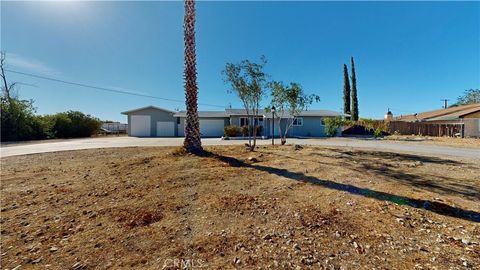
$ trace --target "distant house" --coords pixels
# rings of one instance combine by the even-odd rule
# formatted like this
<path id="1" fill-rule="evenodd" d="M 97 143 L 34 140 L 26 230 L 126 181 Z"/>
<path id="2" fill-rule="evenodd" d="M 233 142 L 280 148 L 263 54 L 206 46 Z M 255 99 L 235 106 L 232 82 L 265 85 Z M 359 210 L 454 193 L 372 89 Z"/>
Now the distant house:
<path id="1" fill-rule="evenodd" d="M 184 132 L 186 112 L 184 111 L 176 112 L 153 106 L 148 106 L 123 112 L 121 113 L 128 116 L 128 132 L 129 136 L 144 137 L 184 137 Z M 262 126 L 262 136 L 271 137 L 272 115 L 264 110 L 260 110 L 257 116 L 248 119 L 244 109 L 227 109 L 222 111 L 199 111 L 200 131 L 202 137 L 221 137 L 224 133 L 224 127 L 227 125 L 235 125 L 239 127 L 248 125 L 249 121 L 255 121 L 256 124 Z M 301 113 L 294 122 L 292 127 L 289 132 L 288 136 L 293 137 L 321 137 L 325 136 L 324 125 L 323 119 L 329 117 L 343 116 L 343 114 L 333 111 L 325 110 L 308 110 Z M 274 136 L 279 136 L 279 132 L 278 127 L 275 127 Z M 282 119 L 281 123 L 284 127 L 287 119 Z M 275 126 L 277 126 L 277 121 L 275 121 Z"/>
<path id="2" fill-rule="evenodd" d="M 127 131 L 127 124 L 125 124 L 118 122 L 105 122 L 101 124 L 101 130 L 107 133 L 126 133 Z"/>
<path id="3" fill-rule="evenodd" d="M 464 124 L 464 137 L 480 137 L 480 103 L 476 103 L 474 104 L 452 107 L 446 109 L 442 109 L 414 114 L 408 115 L 402 115 L 398 117 L 393 117 L 393 121 L 418 122 L 436 124 Z"/>

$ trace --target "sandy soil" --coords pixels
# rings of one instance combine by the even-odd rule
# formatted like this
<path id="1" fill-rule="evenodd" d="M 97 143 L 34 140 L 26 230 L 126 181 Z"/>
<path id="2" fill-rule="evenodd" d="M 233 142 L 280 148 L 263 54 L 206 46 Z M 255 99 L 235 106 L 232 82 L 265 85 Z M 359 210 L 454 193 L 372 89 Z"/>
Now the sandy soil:
<path id="1" fill-rule="evenodd" d="M 430 145 L 449 146 L 455 147 L 476 148 L 480 148 L 480 139 L 476 138 L 467 138 L 445 137 L 435 137 L 417 136 L 395 135 L 390 136 L 386 136 L 384 141 L 400 142 L 411 143 L 418 143 Z"/>
<path id="2" fill-rule="evenodd" d="M 183 154 L 175 148 L 140 148 L 98 149 L 40 154 L 1 159 L 1 269 L 40 269 L 179 269 L 185 266 L 189 269 L 374 269 L 480 269 L 480 161 L 455 159 L 318 147 L 306 147 L 296 150 L 291 146 L 278 147 L 262 146 L 252 154 L 239 146 L 207 147 L 209 153 L 201 157 Z"/>
<path id="3" fill-rule="evenodd" d="M 90 137 L 82 138 L 57 139 L 34 140 L 26 141 L 5 142 L 0 142 L 0 146 L 3 148 L 4 147 L 11 147 L 25 145 L 40 144 L 49 143 L 62 142 L 76 140 L 82 140 L 90 138 L 94 139 L 95 138 L 112 138 L 123 137 L 127 137 L 127 134 L 97 134 Z"/>

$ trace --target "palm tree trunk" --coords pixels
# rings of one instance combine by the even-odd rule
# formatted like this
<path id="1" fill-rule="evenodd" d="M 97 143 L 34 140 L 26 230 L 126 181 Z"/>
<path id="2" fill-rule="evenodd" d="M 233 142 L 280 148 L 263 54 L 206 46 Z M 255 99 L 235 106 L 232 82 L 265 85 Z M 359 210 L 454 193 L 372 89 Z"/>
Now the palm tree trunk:
<path id="1" fill-rule="evenodd" d="M 195 0 L 185 0 L 184 31 L 184 60 L 185 68 L 184 72 L 185 84 L 186 110 L 185 133 L 184 147 L 188 153 L 197 153 L 202 151 L 200 136 L 199 123 L 197 105 L 197 97 L 198 89 L 196 79 L 197 79 L 196 62 L 195 39 Z"/>

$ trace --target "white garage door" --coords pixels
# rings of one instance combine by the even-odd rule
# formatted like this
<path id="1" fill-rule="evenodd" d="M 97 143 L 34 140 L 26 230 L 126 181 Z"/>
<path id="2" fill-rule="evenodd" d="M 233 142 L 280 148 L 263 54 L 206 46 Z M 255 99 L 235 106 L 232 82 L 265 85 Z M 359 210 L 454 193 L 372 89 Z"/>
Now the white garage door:
<path id="1" fill-rule="evenodd" d="M 151 127 L 150 116 L 148 115 L 131 115 L 131 128 L 130 132 L 131 132 L 130 136 L 146 137 L 151 136 Z"/>
<path id="2" fill-rule="evenodd" d="M 159 137 L 173 137 L 174 135 L 174 122 L 166 122 L 158 121 L 157 124 L 157 131 L 156 136 Z"/>
<path id="3" fill-rule="evenodd" d="M 202 137 L 219 137 L 223 136 L 224 124 L 224 120 L 222 119 L 200 119 L 200 132 Z"/>

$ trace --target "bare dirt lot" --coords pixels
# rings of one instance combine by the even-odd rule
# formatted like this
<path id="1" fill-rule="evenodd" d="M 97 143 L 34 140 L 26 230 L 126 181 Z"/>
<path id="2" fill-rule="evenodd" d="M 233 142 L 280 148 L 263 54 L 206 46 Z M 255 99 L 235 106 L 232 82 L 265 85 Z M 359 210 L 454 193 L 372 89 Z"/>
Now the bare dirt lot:
<path id="1" fill-rule="evenodd" d="M 469 148 L 480 148 L 480 138 L 468 138 L 446 137 L 438 137 L 416 136 L 396 135 L 386 136 L 384 141 L 400 142 L 411 143 L 420 143 L 428 145 L 447 146 Z"/>
<path id="2" fill-rule="evenodd" d="M 182 267 L 212 269 L 323 269 L 475 269 L 480 268 L 480 160 L 456 159 L 319 147 L 311 146 L 296 150 L 291 146 L 278 147 L 262 146 L 253 154 L 238 146 L 216 146 L 207 148 L 209 153 L 201 157 L 183 154 L 176 148 L 128 148 L 96 149 L 9 157 L 1 160 L 1 269 L 40 269 L 177 269 Z"/>

